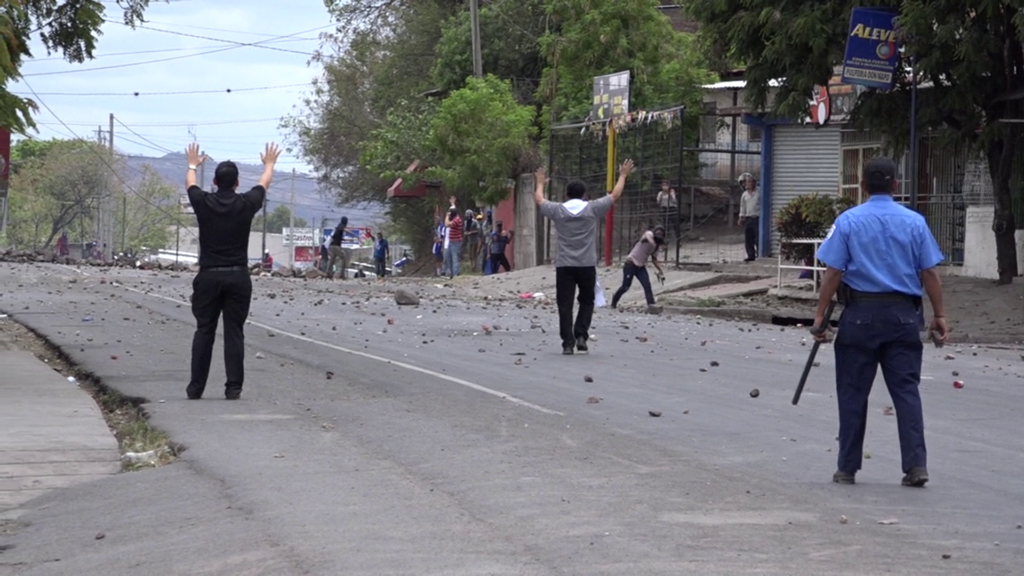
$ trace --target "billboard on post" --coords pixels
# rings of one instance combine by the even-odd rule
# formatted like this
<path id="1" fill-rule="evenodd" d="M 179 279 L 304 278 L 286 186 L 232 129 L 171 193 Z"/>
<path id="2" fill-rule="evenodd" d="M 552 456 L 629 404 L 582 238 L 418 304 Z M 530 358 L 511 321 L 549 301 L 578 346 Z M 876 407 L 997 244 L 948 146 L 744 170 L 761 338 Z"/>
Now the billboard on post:
<path id="1" fill-rule="evenodd" d="M 594 77 L 593 88 L 592 119 L 599 121 L 605 121 L 628 114 L 629 110 L 630 84 L 630 71 L 624 71 L 616 73 Z"/>
<path id="2" fill-rule="evenodd" d="M 852 9 L 841 82 L 848 84 L 856 84 L 885 90 L 892 89 L 897 78 L 897 68 L 899 61 L 899 45 L 897 33 L 898 13 L 882 8 L 862 8 Z"/>
<path id="3" fill-rule="evenodd" d="M 284 246 L 313 246 L 317 245 L 314 228 L 290 228 L 286 227 L 282 229 Z"/>

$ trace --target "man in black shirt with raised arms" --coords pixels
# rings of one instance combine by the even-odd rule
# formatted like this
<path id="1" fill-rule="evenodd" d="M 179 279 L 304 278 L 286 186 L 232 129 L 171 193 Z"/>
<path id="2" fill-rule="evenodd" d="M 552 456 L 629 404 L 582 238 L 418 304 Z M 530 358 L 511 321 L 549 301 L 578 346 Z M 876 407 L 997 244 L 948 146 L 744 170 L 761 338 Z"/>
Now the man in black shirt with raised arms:
<path id="1" fill-rule="evenodd" d="M 230 161 L 221 162 L 216 169 L 214 179 L 217 192 L 207 193 L 197 185 L 196 170 L 206 159 L 196 142 L 187 147 L 188 168 L 186 186 L 190 202 L 198 221 L 200 250 L 199 271 L 193 282 L 192 310 L 197 322 L 192 348 L 191 379 L 186 391 L 189 399 L 200 399 L 204 392 L 209 373 L 219 317 L 224 316 L 224 351 L 226 374 L 225 397 L 232 401 L 240 398 L 244 377 L 244 342 L 243 327 L 249 312 L 252 290 L 252 285 L 248 270 L 248 241 L 252 220 L 263 205 L 280 150 L 276 144 L 268 144 L 260 157 L 265 169 L 258 185 L 241 194 L 236 192 L 239 185 L 237 165 Z"/>

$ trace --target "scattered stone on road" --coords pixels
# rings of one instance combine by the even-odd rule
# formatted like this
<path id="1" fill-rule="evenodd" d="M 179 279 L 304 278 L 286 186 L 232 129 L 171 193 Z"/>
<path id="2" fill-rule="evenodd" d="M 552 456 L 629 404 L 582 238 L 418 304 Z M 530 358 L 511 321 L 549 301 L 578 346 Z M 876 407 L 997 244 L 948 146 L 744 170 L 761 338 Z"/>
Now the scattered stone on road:
<path id="1" fill-rule="evenodd" d="M 653 417 L 659 417 L 663 416 L 661 411 L 653 410 L 649 410 L 649 415 Z"/>
<path id="2" fill-rule="evenodd" d="M 587 403 L 590 404 L 596 404 L 600 402 L 602 398 L 592 396 L 587 399 Z"/>
<path id="3" fill-rule="evenodd" d="M 592 376 L 590 375 L 585 375 L 584 377 L 584 381 L 588 383 L 592 383 L 594 380 Z"/>
<path id="4" fill-rule="evenodd" d="M 405 289 L 397 289 L 394 296 L 396 303 L 401 306 L 416 306 L 420 304 L 420 298 L 415 294 Z"/>
<path id="5" fill-rule="evenodd" d="M 755 388 L 749 392 L 750 397 L 755 398 L 759 397 L 760 391 L 759 393 L 759 389 Z"/>
<path id="6" fill-rule="evenodd" d="M 332 371 L 327 371 L 326 374 L 326 378 L 327 380 L 331 380 L 333 378 L 334 374 Z"/>

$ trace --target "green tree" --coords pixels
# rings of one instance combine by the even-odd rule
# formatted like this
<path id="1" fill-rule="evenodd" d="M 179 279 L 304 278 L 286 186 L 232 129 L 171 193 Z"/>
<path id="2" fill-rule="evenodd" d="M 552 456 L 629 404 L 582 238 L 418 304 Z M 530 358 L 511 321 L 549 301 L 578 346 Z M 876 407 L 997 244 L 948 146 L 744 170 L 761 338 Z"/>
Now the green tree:
<path id="1" fill-rule="evenodd" d="M 181 213 L 178 203 L 179 195 L 178 188 L 168 183 L 152 167 L 145 165 L 139 182 L 135 186 L 133 191 L 123 191 L 116 196 L 115 205 L 120 207 L 115 216 L 115 230 L 119 241 L 117 245 L 124 251 L 130 249 L 138 251 L 144 248 L 158 248 L 170 245 L 174 233 L 173 228 L 176 224 L 188 226 L 193 217 Z"/>
<path id="2" fill-rule="evenodd" d="M 6 0 L 0 8 L 0 124 L 8 127 L 16 133 L 24 133 L 26 129 L 36 127 L 31 116 L 38 106 L 31 100 L 9 93 L 8 83 L 21 77 L 20 69 L 24 59 L 33 57 L 28 46 L 33 36 L 41 40 L 48 53 L 60 52 L 68 62 L 79 63 L 92 58 L 106 15 L 104 4 L 95 0 Z M 123 10 L 122 17 L 126 24 L 133 25 L 141 20 L 150 0 L 119 0 L 116 5 Z"/>
<path id="3" fill-rule="evenodd" d="M 366 167 L 386 178 L 402 177 L 411 182 L 420 178 L 443 183 L 448 190 L 477 202 L 492 205 L 506 198 L 509 192 L 508 181 L 516 175 L 516 164 L 530 149 L 536 130 L 533 124 L 534 112 L 531 107 L 518 104 L 513 97 L 510 83 L 489 75 L 482 79 L 469 79 L 465 88 L 455 91 L 439 104 L 423 102 L 392 111 L 383 127 L 373 132 L 365 147 L 363 162 Z M 428 165 L 422 176 L 405 174 L 410 158 L 418 159 Z"/>
<path id="4" fill-rule="evenodd" d="M 936 2 L 921 0 L 882 0 L 872 4 L 901 11 L 898 20 L 904 51 L 901 64 L 905 70 L 913 60 L 920 80 L 918 120 L 922 130 L 946 129 L 985 155 L 994 186 L 996 258 L 1000 284 L 1010 284 L 1017 273 L 1012 184 L 1013 164 L 1021 151 L 1017 133 L 1001 120 L 1024 118 L 1024 101 L 1019 97 L 1024 86 L 1024 1 L 966 0 L 959 2 Z M 842 61 L 851 9 L 862 4 L 856 1 L 824 2 L 806 0 L 781 3 L 773 0 L 718 0 L 710 2 L 691 1 L 688 8 L 700 23 L 703 44 L 719 63 L 745 64 L 748 84 L 747 97 L 751 105 L 785 117 L 802 117 L 814 85 L 825 85 Z M 867 90 L 860 95 L 851 115 L 856 126 L 881 131 L 894 143 L 894 153 L 903 152 L 908 141 L 911 77 L 901 74 L 893 91 Z M 774 97 L 770 99 L 769 83 L 773 79 L 781 83 Z"/>
<path id="5" fill-rule="evenodd" d="M 481 79 L 469 79 L 465 88 L 455 91 L 442 102 L 437 112 L 430 121 L 429 148 L 436 153 L 439 164 L 426 171 L 426 176 L 442 181 L 448 190 L 455 191 L 485 205 L 493 205 L 506 198 L 510 192 L 508 181 L 535 162 L 521 161 L 530 150 L 532 139 L 537 134 L 533 122 L 535 114 L 531 107 L 518 104 L 513 97 L 511 83 L 489 75 Z"/>
<path id="6" fill-rule="evenodd" d="M 651 110 L 682 104 L 698 109 L 702 96 L 701 86 L 715 79 L 708 71 L 692 37 L 675 31 L 667 17 L 658 10 L 659 0 L 547 0 L 546 4 L 552 23 L 551 30 L 541 38 L 541 47 L 548 60 L 540 90 L 548 107 L 554 106 L 541 118 L 546 122 L 551 117 L 560 120 L 581 120 L 590 114 L 594 76 L 627 70 L 631 71 L 630 108 Z"/>
<path id="7" fill-rule="evenodd" d="M 514 96 L 519 103 L 530 104 L 536 102 L 536 93 L 545 65 L 545 59 L 538 40 L 547 31 L 548 19 L 545 0 L 521 0 L 516 2 L 487 3 L 480 7 L 479 15 L 483 72 L 512 82 Z M 469 10 L 462 10 L 447 20 L 442 27 L 442 36 L 436 48 L 436 57 L 431 75 L 437 88 L 447 93 L 464 87 L 467 78 L 473 75 L 471 44 L 471 26 Z"/>
<path id="8" fill-rule="evenodd" d="M 40 247 L 49 247 L 62 231 L 85 228 L 91 230 L 94 217 L 100 201 L 106 194 L 117 194 L 120 188 L 108 165 L 114 165 L 107 148 L 86 140 L 53 140 L 45 151 L 20 162 L 18 169 L 12 176 L 10 190 L 12 212 L 10 240 L 17 245 Z M 19 149 L 20 143 L 14 147 L 21 155 L 31 144 Z"/>
<path id="9" fill-rule="evenodd" d="M 267 223 L 267 233 L 281 234 L 285 228 L 289 227 L 291 223 L 291 212 L 287 205 L 278 205 L 269 215 L 266 219 Z M 251 228 L 252 231 L 263 231 L 263 225 L 264 215 L 261 211 L 254 219 Z M 308 222 L 304 219 L 299 217 L 295 217 L 294 222 L 294 227 L 299 228 L 305 228 L 309 226 Z"/>
<path id="10" fill-rule="evenodd" d="M 323 67 L 323 74 L 314 81 L 310 95 L 305 98 L 295 114 L 285 119 L 281 126 L 292 134 L 290 144 L 313 166 L 323 185 L 337 196 L 339 203 L 383 200 L 383 191 L 391 184 L 365 168 L 360 162 L 364 144 L 385 121 L 389 112 L 404 102 L 423 99 L 421 95 L 435 87 L 429 73 L 435 61 L 434 51 L 441 38 L 442 24 L 453 14 L 465 6 L 464 2 L 453 0 L 398 0 L 383 2 L 376 0 L 327 0 L 328 8 L 340 26 L 338 33 L 327 36 L 317 58 Z"/>

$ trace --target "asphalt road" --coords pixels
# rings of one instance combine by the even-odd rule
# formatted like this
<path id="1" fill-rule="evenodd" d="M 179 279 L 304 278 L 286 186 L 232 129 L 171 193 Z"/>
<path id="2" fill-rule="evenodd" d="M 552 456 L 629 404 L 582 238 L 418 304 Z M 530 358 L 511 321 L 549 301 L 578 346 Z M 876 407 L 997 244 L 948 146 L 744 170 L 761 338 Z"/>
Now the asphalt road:
<path id="1" fill-rule="evenodd" d="M 554 307 L 535 303 L 462 302 L 429 285 L 421 306 L 399 308 L 381 286 L 258 278 L 247 337 L 247 378 L 242 402 L 223 401 L 219 346 L 205 400 L 185 400 L 193 319 L 187 305 L 190 275 L 0 264 L 0 309 L 59 344 L 72 358 L 120 392 L 146 399 L 151 421 L 189 448 L 174 465 L 122 475 L 41 497 L 21 528 L 0 543 L 0 570 L 21 574 L 1017 574 L 1024 570 L 1024 508 L 1021 351 L 994 348 L 926 350 L 923 388 L 932 482 L 925 489 L 902 488 L 895 417 L 882 414 L 890 402 L 880 377 L 872 397 L 866 449 L 870 455 L 854 486 L 834 485 L 836 417 L 832 352 L 826 345 L 798 408 L 789 403 L 809 347 L 803 330 L 684 317 L 639 316 L 599 309 L 589 356 L 561 357 Z M 955 390 L 953 370 L 967 386 Z"/>

